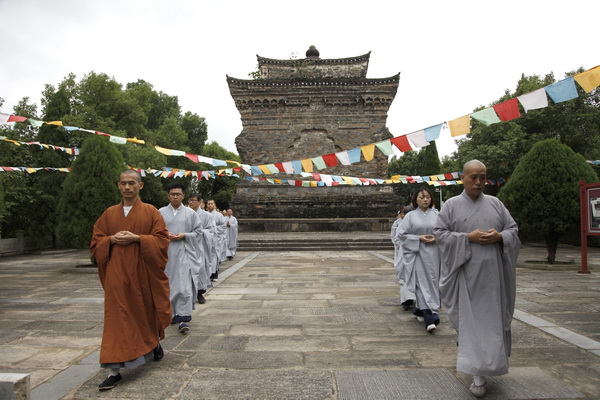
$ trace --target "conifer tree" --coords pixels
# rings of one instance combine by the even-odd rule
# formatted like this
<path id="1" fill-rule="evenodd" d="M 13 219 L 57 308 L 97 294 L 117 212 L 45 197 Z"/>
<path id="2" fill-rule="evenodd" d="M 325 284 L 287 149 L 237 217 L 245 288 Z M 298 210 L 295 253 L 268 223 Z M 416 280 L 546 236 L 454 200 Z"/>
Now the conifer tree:
<path id="1" fill-rule="evenodd" d="M 598 176 L 582 155 L 576 153 L 569 147 L 561 143 L 556 139 L 548 139 L 535 144 L 528 153 L 523 156 L 517 165 L 509 181 L 501 190 L 498 196 L 506 205 L 515 219 L 523 233 L 544 238 L 547 250 L 547 261 L 552 264 L 555 260 L 559 238 L 577 227 L 580 221 L 579 192 L 578 180 L 584 180 L 589 183 L 598 181 Z"/>
<path id="2" fill-rule="evenodd" d="M 89 246 L 93 225 L 97 219 L 107 207 L 118 203 L 120 196 L 117 185 L 119 175 L 125 168 L 123 157 L 114 144 L 110 143 L 106 138 L 98 135 L 91 135 L 84 141 L 80 154 L 73 163 L 71 172 L 64 182 L 58 205 L 58 222 L 56 233 L 61 244 L 68 247 L 83 248 Z"/>

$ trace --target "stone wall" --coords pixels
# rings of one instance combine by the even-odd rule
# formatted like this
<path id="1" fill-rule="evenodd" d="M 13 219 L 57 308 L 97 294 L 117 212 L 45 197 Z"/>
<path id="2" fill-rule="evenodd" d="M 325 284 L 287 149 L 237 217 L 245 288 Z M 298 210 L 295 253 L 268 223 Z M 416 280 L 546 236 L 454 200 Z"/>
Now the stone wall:
<path id="1" fill-rule="evenodd" d="M 231 205 L 237 218 L 322 218 L 393 218 L 397 211 L 399 204 L 391 186 L 346 186 L 324 187 L 294 187 L 283 185 L 269 185 L 240 182 Z"/>

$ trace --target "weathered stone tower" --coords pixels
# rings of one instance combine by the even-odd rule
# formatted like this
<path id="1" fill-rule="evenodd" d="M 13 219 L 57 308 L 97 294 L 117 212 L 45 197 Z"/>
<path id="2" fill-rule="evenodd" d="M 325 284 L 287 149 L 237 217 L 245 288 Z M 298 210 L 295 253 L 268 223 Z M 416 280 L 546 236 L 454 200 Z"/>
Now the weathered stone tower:
<path id="1" fill-rule="evenodd" d="M 366 77 L 370 53 L 361 56 L 338 59 L 321 59 L 316 48 L 311 46 L 304 59 L 278 60 L 257 56 L 260 74 L 257 79 L 243 80 L 227 76 L 230 92 L 241 115 L 243 130 L 235 140 L 242 162 L 253 165 L 299 160 L 351 149 L 392 137 L 386 127 L 387 113 L 397 91 L 399 80 L 399 74 L 386 78 L 370 79 Z M 313 218 L 390 217 L 396 207 L 391 187 L 379 186 L 346 186 L 307 188 L 246 183 L 241 182 L 233 202 L 238 215 L 243 218 Z M 387 169 L 387 159 L 377 150 L 374 160 L 347 166 L 341 165 L 315 172 L 336 175 L 376 178 L 385 178 Z M 285 179 L 302 179 L 298 176 L 276 176 Z"/>

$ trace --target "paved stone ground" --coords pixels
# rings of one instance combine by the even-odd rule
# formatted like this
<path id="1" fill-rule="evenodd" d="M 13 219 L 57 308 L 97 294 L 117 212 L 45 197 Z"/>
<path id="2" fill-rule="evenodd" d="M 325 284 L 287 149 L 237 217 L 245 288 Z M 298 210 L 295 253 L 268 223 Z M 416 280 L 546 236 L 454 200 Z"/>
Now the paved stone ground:
<path id="1" fill-rule="evenodd" d="M 124 380 L 111 391 L 99 393 L 97 386 L 104 376 L 97 363 L 102 327 L 103 294 L 95 270 L 74 267 L 89 261 L 86 251 L 0 258 L 0 372 L 30 373 L 34 399 L 344 399 L 471 399 L 467 388 L 471 377 L 455 372 L 456 336 L 442 312 L 442 322 L 435 334 L 428 334 L 410 313 L 401 310 L 391 262 L 392 251 L 320 252 L 242 252 L 222 266 L 221 279 L 207 296 L 207 303 L 196 307 L 190 333 L 182 336 L 173 326 L 167 329 L 165 360 L 123 372 Z M 578 274 L 578 266 L 547 269 L 518 268 L 517 310 L 513 324 L 513 351 L 509 375 L 490 379 L 487 399 L 600 398 L 600 274 L 600 251 L 594 250 L 590 255 L 592 274 Z M 544 248 L 524 245 L 519 261 L 543 260 Z M 578 247 L 560 247 L 559 261 L 579 260 Z"/>

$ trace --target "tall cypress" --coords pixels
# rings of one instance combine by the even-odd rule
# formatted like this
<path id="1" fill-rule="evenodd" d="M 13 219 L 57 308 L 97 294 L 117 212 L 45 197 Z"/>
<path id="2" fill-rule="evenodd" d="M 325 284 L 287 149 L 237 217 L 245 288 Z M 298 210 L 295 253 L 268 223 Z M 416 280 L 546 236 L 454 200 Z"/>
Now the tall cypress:
<path id="1" fill-rule="evenodd" d="M 125 168 L 121 152 L 104 137 L 97 135 L 91 135 L 84 141 L 80 154 L 73 163 L 71 172 L 64 182 L 58 205 L 58 222 L 56 233 L 61 245 L 69 247 L 82 248 L 89 246 L 94 223 L 107 207 L 118 203 L 120 196 L 117 183 L 120 174 Z"/>

